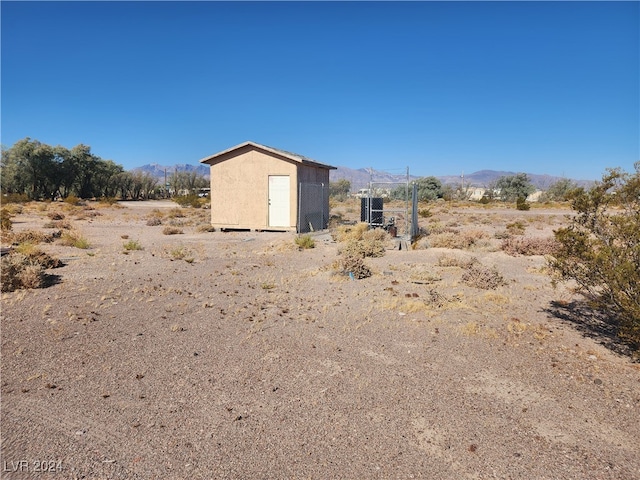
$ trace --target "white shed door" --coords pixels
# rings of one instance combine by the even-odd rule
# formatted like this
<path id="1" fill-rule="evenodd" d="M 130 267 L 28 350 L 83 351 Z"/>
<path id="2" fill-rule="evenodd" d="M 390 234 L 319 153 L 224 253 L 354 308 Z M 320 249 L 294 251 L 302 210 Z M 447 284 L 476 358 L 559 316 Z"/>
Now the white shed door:
<path id="1" fill-rule="evenodd" d="M 269 227 L 290 227 L 290 181 L 289 176 L 269 176 Z"/>

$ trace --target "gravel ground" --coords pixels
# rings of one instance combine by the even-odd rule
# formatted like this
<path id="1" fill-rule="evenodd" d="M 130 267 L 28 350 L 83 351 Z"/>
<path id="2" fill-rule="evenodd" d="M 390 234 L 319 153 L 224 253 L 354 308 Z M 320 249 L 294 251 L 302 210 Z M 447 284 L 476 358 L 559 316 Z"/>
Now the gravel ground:
<path id="1" fill-rule="evenodd" d="M 300 251 L 294 246 L 294 234 L 261 232 L 198 232 L 195 225 L 207 212 L 176 219 L 184 234 L 162 235 L 163 226 L 145 225 L 153 210 L 174 211 L 170 202 L 145 202 L 96 209 L 100 216 L 66 216 L 92 244 L 88 251 L 49 243 L 41 247 L 65 261 L 50 287 L 2 294 L 1 478 L 350 479 L 640 479 L 640 365 L 602 345 L 609 340 L 589 326 L 594 317 L 575 308 L 570 291 L 551 287 L 543 256 L 511 257 L 493 246 L 494 238 L 475 250 L 430 249 L 405 251 L 388 250 L 384 257 L 366 260 L 375 274 L 357 282 L 335 273 L 338 245 L 325 233 L 315 235 L 316 248 Z M 528 235 L 548 235 L 567 212 L 477 210 L 436 212 L 437 220 L 464 229 L 500 230 L 515 217 L 525 220 Z M 497 268 L 506 282 L 492 291 L 471 287 L 461 282 L 462 267 L 440 266 L 443 257 L 455 255 Z M 30 207 L 14 218 L 14 230 L 41 228 L 47 219 L 42 210 Z M 125 253 L 124 242 L 136 239 L 144 249 Z"/>

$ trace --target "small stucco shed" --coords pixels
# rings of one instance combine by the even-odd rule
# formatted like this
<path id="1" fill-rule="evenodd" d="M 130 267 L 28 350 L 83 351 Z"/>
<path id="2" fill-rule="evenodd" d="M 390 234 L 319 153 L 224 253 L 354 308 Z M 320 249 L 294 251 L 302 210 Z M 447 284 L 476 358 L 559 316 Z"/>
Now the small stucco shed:
<path id="1" fill-rule="evenodd" d="M 249 141 L 199 160 L 203 163 L 210 165 L 211 199 L 211 222 L 213 226 L 222 230 L 240 229 L 261 230 L 279 230 L 303 232 L 327 228 L 329 213 L 329 171 L 336 168 L 310 159 L 301 155 Z"/>

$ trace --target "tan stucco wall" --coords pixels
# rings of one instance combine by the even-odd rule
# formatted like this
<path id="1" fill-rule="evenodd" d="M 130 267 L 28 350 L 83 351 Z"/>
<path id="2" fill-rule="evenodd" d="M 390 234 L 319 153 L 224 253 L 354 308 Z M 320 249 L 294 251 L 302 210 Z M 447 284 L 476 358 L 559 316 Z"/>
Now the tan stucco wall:
<path id="1" fill-rule="evenodd" d="M 295 230 L 297 219 L 297 196 L 298 188 L 297 165 L 294 161 L 282 159 L 250 148 L 246 148 L 217 159 L 215 164 L 211 165 L 211 217 L 212 225 L 221 228 L 256 229 L 268 229 L 268 175 L 288 175 L 290 179 L 290 225 L 284 227 Z"/>

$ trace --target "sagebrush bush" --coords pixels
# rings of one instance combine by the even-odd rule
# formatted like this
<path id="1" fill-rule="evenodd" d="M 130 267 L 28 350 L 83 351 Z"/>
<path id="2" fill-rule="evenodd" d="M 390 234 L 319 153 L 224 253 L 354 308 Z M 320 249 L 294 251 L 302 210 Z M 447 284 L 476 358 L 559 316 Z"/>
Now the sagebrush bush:
<path id="1" fill-rule="evenodd" d="M 502 240 L 501 249 L 506 253 L 513 256 L 522 255 L 528 256 L 539 255 L 551 255 L 556 251 L 559 245 L 556 239 L 552 237 L 510 237 Z"/>
<path id="2" fill-rule="evenodd" d="M 559 246 L 549 263 L 557 281 L 571 281 L 576 283 L 578 292 L 583 294 L 595 306 L 611 314 L 611 321 L 618 330 L 619 336 L 629 342 L 636 349 L 640 351 L 640 162 L 636 162 L 634 174 L 625 173 L 619 169 L 610 169 L 594 187 L 587 191 L 583 189 L 573 190 L 571 196 L 571 208 L 578 213 L 572 218 L 568 227 L 558 229 L 554 234 Z"/>
<path id="3" fill-rule="evenodd" d="M 38 264 L 46 268 L 57 268 L 63 266 L 63 263 L 59 259 L 48 254 L 30 243 L 23 243 L 15 247 L 14 251 L 23 255 L 31 264 Z"/>
<path id="4" fill-rule="evenodd" d="M 169 226 L 165 226 L 163 229 L 162 233 L 165 235 L 169 235 L 182 234 L 184 233 L 182 229 L 177 227 Z"/>
<path id="5" fill-rule="evenodd" d="M 43 228 L 54 229 L 63 229 L 68 230 L 72 228 L 71 224 L 67 221 L 61 220 L 56 221 L 46 222 L 43 226 Z"/>
<path id="6" fill-rule="evenodd" d="M 210 224 L 200 224 L 196 229 L 196 231 L 201 233 L 208 232 L 215 232 L 216 230 L 214 226 Z"/>
<path id="7" fill-rule="evenodd" d="M 55 211 L 51 212 L 49 212 L 47 213 L 47 217 L 51 220 L 55 221 L 59 220 L 63 220 L 65 217 L 65 215 L 63 213 Z"/>
<path id="8" fill-rule="evenodd" d="M 32 243 L 30 244 L 46 243 L 50 243 L 61 237 L 62 233 L 61 231 L 49 232 L 49 233 L 36 230 L 26 230 L 18 232 L 11 232 L 10 239 L 13 244 Z"/>
<path id="9" fill-rule="evenodd" d="M 11 221 L 12 216 L 8 209 L 4 208 L 3 207 L 0 211 L 0 229 L 8 231 L 12 229 L 13 222 Z"/>
<path id="10" fill-rule="evenodd" d="M 488 290 L 492 290 L 497 288 L 500 286 L 505 284 L 505 280 L 495 267 L 486 267 L 478 263 L 473 263 L 467 267 L 461 278 L 462 282 L 473 287 Z"/>
<path id="11" fill-rule="evenodd" d="M 478 259 L 476 257 L 466 258 L 455 255 L 443 255 L 439 257 L 437 264 L 438 266 L 447 267 L 453 267 L 470 268 L 474 264 L 478 263 Z"/>
<path id="12" fill-rule="evenodd" d="M 200 197 L 194 194 L 183 196 L 176 196 L 172 198 L 173 201 L 182 207 L 201 208 L 204 203 L 208 203 L 209 199 Z"/>
<path id="13" fill-rule="evenodd" d="M 152 217 L 148 219 L 146 223 L 147 226 L 157 226 L 162 224 L 162 219 L 158 217 Z"/>
<path id="14" fill-rule="evenodd" d="M 31 247 L 21 247 L 26 253 L 21 252 L 19 248 L 9 254 L 2 257 L 1 264 L 1 288 L 2 292 L 10 292 L 18 289 L 33 288 L 42 288 L 45 284 L 46 276 L 45 269 L 61 266 L 61 262 L 45 253 Z"/>
<path id="15" fill-rule="evenodd" d="M 364 232 L 369 231 L 369 224 L 361 222 L 354 225 L 341 225 L 332 233 L 334 238 L 337 242 L 345 242 L 351 240 L 362 240 Z"/>
<path id="16" fill-rule="evenodd" d="M 345 274 L 351 274 L 356 279 L 360 279 L 370 277 L 372 273 L 368 266 L 366 265 L 362 256 L 358 255 L 353 255 L 349 254 L 342 257 L 340 264 L 342 269 Z"/>
<path id="17" fill-rule="evenodd" d="M 486 231 L 478 230 L 468 230 L 470 231 L 454 232 L 449 231 L 429 236 L 428 239 L 429 245 L 434 248 L 466 249 L 468 249 L 475 245 L 478 241 L 487 237 Z"/>

